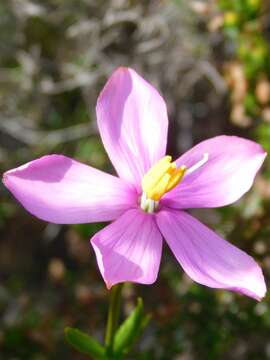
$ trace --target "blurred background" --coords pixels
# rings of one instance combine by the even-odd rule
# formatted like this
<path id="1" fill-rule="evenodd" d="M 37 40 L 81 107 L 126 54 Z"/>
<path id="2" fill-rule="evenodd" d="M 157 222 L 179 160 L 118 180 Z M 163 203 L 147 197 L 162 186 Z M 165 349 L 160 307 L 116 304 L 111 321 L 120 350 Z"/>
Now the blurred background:
<path id="1" fill-rule="evenodd" d="M 270 5 L 268 0 L 211 0 L 207 1 L 161 0 L 146 1 L 118 0 L 1 0 L 0 6 L 0 173 L 45 154 L 62 153 L 101 169 L 113 172 L 97 132 L 95 114 L 96 99 L 107 78 L 118 65 L 132 66 L 160 90 L 167 103 L 170 121 L 168 153 L 176 156 L 201 140 L 220 134 L 234 134 L 250 138 L 261 143 L 269 153 L 270 146 Z M 104 225 L 57 226 L 40 221 L 24 211 L 1 184 L 0 192 L 0 358 L 6 360 L 85 359 L 69 348 L 64 341 L 63 330 L 65 326 L 76 326 L 102 340 L 107 314 L 108 294 L 98 270 L 93 252 L 89 245 L 89 238 Z M 126 286 L 124 294 L 124 316 L 133 308 L 137 295 L 143 296 L 147 312 L 152 313 L 152 320 L 146 330 L 145 335 L 136 345 L 129 359 L 186 360 L 222 359 L 253 360 L 270 359 L 270 299 L 268 295 L 261 303 L 237 294 L 196 285 L 185 276 L 170 252 L 165 247 L 158 281 L 152 286 Z M 270 162 L 268 158 L 251 191 L 234 205 L 219 209 L 196 211 L 196 215 L 205 223 L 254 257 L 263 267 L 267 282 L 270 276 L 269 238 L 270 234 Z"/>

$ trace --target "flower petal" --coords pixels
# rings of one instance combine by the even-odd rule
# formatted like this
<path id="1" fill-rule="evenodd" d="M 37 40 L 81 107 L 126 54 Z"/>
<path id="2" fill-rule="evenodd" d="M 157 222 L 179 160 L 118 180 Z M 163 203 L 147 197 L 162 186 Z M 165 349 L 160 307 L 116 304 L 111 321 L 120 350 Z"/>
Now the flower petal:
<path id="1" fill-rule="evenodd" d="M 3 182 L 19 202 L 32 214 L 44 220 L 55 223 L 83 223 L 90 222 L 107 221 L 115 219 L 127 209 L 136 204 L 136 190 L 120 179 L 61 155 L 49 155 L 30 162 L 15 169 L 9 171 L 4 174 Z"/>
<path id="2" fill-rule="evenodd" d="M 203 154 L 208 153 L 209 158 L 207 162 L 198 169 L 189 175 L 186 175 L 181 183 L 164 197 L 163 202 L 165 206 L 176 208 L 192 208 L 217 207 L 227 205 L 236 201 L 246 192 L 251 188 L 255 175 L 263 163 L 266 153 L 258 143 L 235 136 L 218 136 L 211 139 L 201 142 L 183 155 L 177 161 L 177 166 L 185 165 L 189 168 L 203 158 Z"/>
<path id="3" fill-rule="evenodd" d="M 154 216 L 144 213 L 140 210 L 132 209 L 125 213 L 117 220 L 96 234 L 91 240 L 92 245 L 95 251 L 99 268 L 108 288 L 115 284 L 127 281 L 146 284 L 150 284 L 156 281 L 159 268 L 162 249 L 162 237 L 155 223 Z"/>
<path id="4" fill-rule="evenodd" d="M 186 273 L 195 281 L 201 284 L 214 288 L 221 288 L 239 292 L 258 300 L 262 299 L 266 292 L 266 288 L 263 275 L 260 268 L 252 258 L 241 250 L 230 244 L 223 239 L 197 220 L 185 212 L 168 209 L 164 209 L 157 214 L 157 223 L 163 235 L 174 254 Z"/>
<path id="5" fill-rule="evenodd" d="M 133 70 L 129 68 L 121 68 L 117 69 L 110 78 L 105 86 L 98 99 L 97 106 L 97 116 L 98 124 L 103 143 L 110 158 L 116 170 L 120 177 L 139 187 L 143 176 L 155 162 L 164 156 L 166 150 L 167 136 L 167 129 L 168 123 L 166 106 L 162 98 L 156 90 Z"/>

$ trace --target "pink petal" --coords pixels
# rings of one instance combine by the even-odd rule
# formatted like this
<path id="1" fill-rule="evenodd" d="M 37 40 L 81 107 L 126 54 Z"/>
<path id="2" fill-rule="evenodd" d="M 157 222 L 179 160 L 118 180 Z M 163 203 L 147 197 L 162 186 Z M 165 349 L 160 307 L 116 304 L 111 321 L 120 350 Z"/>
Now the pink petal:
<path id="1" fill-rule="evenodd" d="M 97 259 L 99 268 L 108 288 L 115 284 L 127 281 L 146 284 L 152 284 L 156 280 L 159 268 L 162 249 L 162 237 L 155 223 L 154 216 L 144 213 L 140 210 L 132 209 L 125 213 L 117 220 L 96 234 L 91 240 Z"/>
<path id="2" fill-rule="evenodd" d="M 97 104 L 97 116 L 98 124 L 103 143 L 112 162 L 120 177 L 139 187 L 142 178 L 149 168 L 165 154 L 167 139 L 167 129 L 168 123 L 166 106 L 162 98 L 156 90 L 133 70 L 128 68 L 121 67 L 115 71 L 108 81 L 100 95 Z"/>
<path id="3" fill-rule="evenodd" d="M 164 209 L 157 214 L 157 223 L 163 235 L 174 254 L 186 273 L 195 281 L 201 284 L 214 288 L 221 288 L 239 292 L 258 300 L 264 297 L 266 290 L 264 279 L 261 269 L 253 259 L 241 250 L 230 244 L 223 239 L 197 220 L 188 214 L 182 211 L 168 210 Z"/>
<path id="4" fill-rule="evenodd" d="M 203 158 L 203 153 L 208 153 L 209 157 L 208 161 L 197 170 L 191 174 L 186 176 L 181 183 L 164 197 L 163 204 L 170 207 L 179 208 L 192 208 L 217 207 L 226 205 L 234 202 L 250 189 L 253 183 L 255 175 L 260 168 L 265 158 L 266 154 L 260 145 L 252 141 L 234 136 L 218 136 L 211 139 L 201 142 L 183 155 L 177 161 L 178 166 L 185 164 L 186 166 L 190 167 Z"/>
<path id="5" fill-rule="evenodd" d="M 44 220 L 55 223 L 81 223 L 113 220 L 136 203 L 137 199 L 135 190 L 129 185 L 120 179 L 61 155 L 49 155 L 30 162 L 15 169 L 9 171 L 4 174 L 3 182 L 21 204 L 32 214 Z"/>

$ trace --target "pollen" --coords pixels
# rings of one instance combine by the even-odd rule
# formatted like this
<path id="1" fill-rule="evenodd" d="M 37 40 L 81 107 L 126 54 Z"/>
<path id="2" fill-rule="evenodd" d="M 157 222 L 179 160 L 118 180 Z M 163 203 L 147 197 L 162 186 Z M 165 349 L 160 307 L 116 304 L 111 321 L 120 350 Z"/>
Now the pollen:
<path id="1" fill-rule="evenodd" d="M 187 169 L 184 165 L 177 169 L 176 163 L 172 161 L 172 156 L 165 156 L 158 161 L 145 175 L 142 181 L 142 188 L 144 193 L 146 194 L 147 198 L 155 201 L 159 201 L 163 195 L 171 190 L 179 184 L 185 173 Z"/>

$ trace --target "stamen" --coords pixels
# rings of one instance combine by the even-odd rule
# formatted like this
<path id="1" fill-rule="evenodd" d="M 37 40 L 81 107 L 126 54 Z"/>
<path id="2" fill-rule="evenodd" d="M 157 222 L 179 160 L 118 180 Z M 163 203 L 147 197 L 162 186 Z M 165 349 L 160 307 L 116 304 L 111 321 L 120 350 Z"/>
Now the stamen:
<path id="1" fill-rule="evenodd" d="M 144 192 L 143 191 L 141 198 L 141 204 L 145 204 L 145 203 L 147 199 L 146 193 Z"/>
<path id="2" fill-rule="evenodd" d="M 147 172 L 142 181 L 142 185 L 143 189 L 149 189 L 154 187 L 160 180 L 166 172 L 170 169 L 172 165 L 171 163 L 172 157 L 170 156 L 165 156 L 162 158 Z"/>
<path id="3" fill-rule="evenodd" d="M 173 172 L 171 177 L 166 188 L 166 192 L 170 191 L 172 189 L 179 184 L 182 179 L 183 178 L 185 174 L 187 169 L 185 165 L 179 166 L 181 167 L 177 169 L 175 163 L 175 168 L 174 172 Z"/>
<path id="4" fill-rule="evenodd" d="M 197 170 L 201 167 L 207 162 L 209 157 L 208 153 L 205 153 L 200 161 L 199 161 L 188 169 L 184 164 L 178 168 L 175 162 L 171 162 L 172 160 L 171 156 L 166 156 L 161 159 L 147 172 L 143 178 L 142 183 L 142 187 L 143 191 L 140 200 L 140 205 L 141 209 L 148 213 L 154 213 L 158 208 L 160 200 L 164 194 L 170 191 L 178 185 L 185 176 L 191 174 Z"/>
<path id="5" fill-rule="evenodd" d="M 155 201 L 150 199 L 149 199 L 150 201 L 148 203 L 148 213 L 154 213 L 155 209 Z"/>
<path id="6" fill-rule="evenodd" d="M 200 168 L 201 167 L 207 162 L 209 158 L 209 154 L 208 153 L 204 153 L 203 156 L 203 158 L 191 167 L 187 169 L 186 174 L 187 175 L 189 175 Z"/>
<path id="7" fill-rule="evenodd" d="M 158 202 L 151 199 L 147 198 L 147 196 L 145 192 L 143 192 L 141 197 L 140 204 L 141 209 L 148 213 L 154 213 L 158 206 Z"/>

